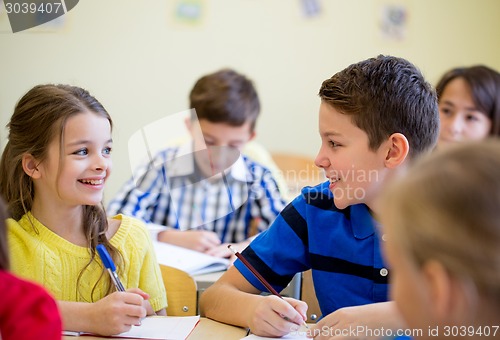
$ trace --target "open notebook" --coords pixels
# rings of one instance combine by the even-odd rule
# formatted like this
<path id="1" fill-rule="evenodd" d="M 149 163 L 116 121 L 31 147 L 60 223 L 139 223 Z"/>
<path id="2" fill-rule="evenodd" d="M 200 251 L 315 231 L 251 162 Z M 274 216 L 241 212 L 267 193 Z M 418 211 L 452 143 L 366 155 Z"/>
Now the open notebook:
<path id="1" fill-rule="evenodd" d="M 304 340 L 309 340 L 312 338 L 308 338 L 306 332 L 294 332 L 277 339 Z M 240 339 L 243 340 L 275 340 L 278 338 L 265 337 L 259 336 L 252 334 Z"/>
<path id="2" fill-rule="evenodd" d="M 293 331 L 286 335 L 279 338 L 273 337 L 275 338 L 269 337 L 258 336 L 254 334 L 251 334 L 239 340 L 268 340 L 279 339 L 300 340 L 308 340 L 312 339 L 308 337 L 308 335 L 315 334 L 317 334 L 302 326 L 300 326 L 297 330 Z M 324 332 L 320 333 L 316 335 L 324 335 Z"/>
<path id="3" fill-rule="evenodd" d="M 192 275 L 198 275 L 213 272 L 222 271 L 227 269 L 229 262 L 227 259 L 210 256 L 202 253 L 185 248 L 159 242 L 152 242 L 157 256 L 158 263 L 180 269 Z"/>
<path id="4" fill-rule="evenodd" d="M 127 332 L 112 336 L 114 338 L 126 338 L 147 339 L 170 340 L 183 340 L 187 338 L 199 321 L 200 316 L 171 317 L 169 316 L 152 316 L 143 319 L 140 326 L 134 326 Z M 92 335 L 94 334 L 83 332 L 63 331 L 63 335 L 77 336 L 82 335 Z"/>

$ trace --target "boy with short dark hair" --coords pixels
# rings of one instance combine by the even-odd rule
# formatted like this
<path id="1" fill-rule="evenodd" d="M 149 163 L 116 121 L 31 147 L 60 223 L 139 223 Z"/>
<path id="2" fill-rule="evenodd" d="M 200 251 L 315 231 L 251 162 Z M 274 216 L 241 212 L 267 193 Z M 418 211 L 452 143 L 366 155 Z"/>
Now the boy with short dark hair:
<path id="1" fill-rule="evenodd" d="M 324 171 L 328 181 L 312 188 L 304 188 L 299 196 L 282 211 L 270 228 L 253 241 L 242 254 L 276 290 L 281 291 L 296 273 L 311 269 L 316 293 L 324 319 L 316 326 L 326 325 L 342 328 L 358 324 L 399 326 L 399 319 L 392 303 L 370 304 L 387 301 L 388 277 L 389 271 L 383 261 L 376 231 L 379 194 L 389 181 L 412 159 L 432 149 L 436 143 L 439 126 L 436 96 L 434 91 L 414 65 L 404 59 L 387 56 L 379 56 L 352 65 L 324 81 L 320 89 L 319 130 L 322 144 L 314 163 Z M 283 336 L 305 321 L 306 303 L 292 299 L 283 300 L 272 296 L 256 295 L 266 289 L 238 259 L 221 278 L 202 295 L 200 303 L 201 311 L 208 317 L 224 322 L 250 328 L 254 334 L 266 336 Z M 344 307 L 367 305 L 343 314 Z"/>
<path id="2" fill-rule="evenodd" d="M 242 249 L 249 243 L 248 239 L 268 227 L 285 205 L 274 178 L 268 169 L 245 156 L 240 156 L 240 151 L 255 135 L 254 129 L 260 110 L 260 103 L 255 88 L 249 79 L 231 69 L 223 69 L 214 73 L 203 76 L 195 84 L 189 96 L 192 112 L 190 119 L 186 119 L 186 125 L 192 137 L 187 143 L 162 150 L 155 158 L 136 173 L 135 179 L 129 180 L 109 205 L 108 214 L 123 213 L 137 217 L 158 227 L 154 239 L 221 257 L 231 257 L 231 253 L 227 248 L 227 243 L 236 243 L 237 248 Z"/>

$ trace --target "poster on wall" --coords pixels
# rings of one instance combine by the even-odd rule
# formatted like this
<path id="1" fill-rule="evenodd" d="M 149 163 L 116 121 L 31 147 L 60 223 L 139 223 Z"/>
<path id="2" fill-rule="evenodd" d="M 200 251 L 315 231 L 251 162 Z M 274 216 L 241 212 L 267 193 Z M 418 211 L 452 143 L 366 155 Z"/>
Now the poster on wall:
<path id="1" fill-rule="evenodd" d="M 181 27 L 197 27 L 202 25 L 204 18 L 206 10 L 206 5 L 204 0 L 178 0 L 170 3 L 168 16 L 169 18 L 168 22 L 174 26 Z"/>
<path id="2" fill-rule="evenodd" d="M 389 41 L 403 41 L 407 38 L 408 32 L 408 10 L 406 6 L 402 4 L 384 4 L 381 8 L 380 14 L 379 29 L 382 40 Z"/>
<path id="3" fill-rule="evenodd" d="M 311 18 L 318 17 L 321 13 L 321 7 L 319 1 L 320 0 L 300 0 L 300 3 L 303 17 L 307 18 Z"/>

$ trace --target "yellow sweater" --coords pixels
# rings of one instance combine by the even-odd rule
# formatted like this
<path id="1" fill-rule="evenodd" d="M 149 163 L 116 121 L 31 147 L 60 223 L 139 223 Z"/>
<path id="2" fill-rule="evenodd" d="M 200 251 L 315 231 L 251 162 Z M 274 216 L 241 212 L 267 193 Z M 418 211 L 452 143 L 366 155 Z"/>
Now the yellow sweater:
<path id="1" fill-rule="evenodd" d="M 77 279 L 82 269 L 90 259 L 90 253 L 88 248 L 78 246 L 62 238 L 43 225 L 28 212 L 18 221 L 11 219 L 7 220 L 11 268 L 12 272 L 22 277 L 39 283 L 52 293 L 56 300 L 82 302 L 94 302 L 104 297 L 107 291 L 109 280 L 107 273 L 99 283 L 91 297 L 93 287 L 98 280 L 102 272 L 100 259 L 93 261 L 83 274 L 79 281 L 79 286 L 77 290 Z M 121 224 L 116 233 L 110 241 L 122 254 L 124 262 L 123 270 L 118 270 L 118 274 L 125 288 L 131 288 L 138 287 L 149 294 L 152 308 L 156 311 L 166 307 L 166 294 L 160 270 L 148 232 L 143 223 L 136 219 L 118 214 L 114 219 L 121 219 Z M 33 221 L 33 227 L 29 220 Z"/>

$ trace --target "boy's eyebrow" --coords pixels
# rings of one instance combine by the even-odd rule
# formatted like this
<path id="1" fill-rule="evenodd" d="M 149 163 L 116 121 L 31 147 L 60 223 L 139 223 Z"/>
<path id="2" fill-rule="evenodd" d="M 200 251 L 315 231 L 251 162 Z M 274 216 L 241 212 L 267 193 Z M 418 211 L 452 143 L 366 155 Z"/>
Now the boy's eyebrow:
<path id="1" fill-rule="evenodd" d="M 217 140 L 218 139 L 217 137 L 205 132 L 203 132 L 203 137 L 206 138 L 208 137 L 209 138 Z"/>
<path id="2" fill-rule="evenodd" d="M 340 133 L 335 131 L 327 131 L 322 134 L 326 136 L 342 137 L 343 135 Z"/>
<path id="3" fill-rule="evenodd" d="M 218 139 L 216 136 L 209 135 L 211 134 L 204 133 L 203 135 L 206 140 L 207 136 L 209 139 L 212 139 L 216 141 L 217 143 Z M 230 140 L 229 143 L 240 143 L 243 141 L 241 140 Z"/>

